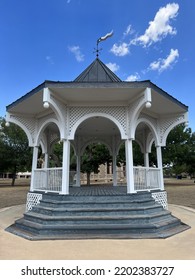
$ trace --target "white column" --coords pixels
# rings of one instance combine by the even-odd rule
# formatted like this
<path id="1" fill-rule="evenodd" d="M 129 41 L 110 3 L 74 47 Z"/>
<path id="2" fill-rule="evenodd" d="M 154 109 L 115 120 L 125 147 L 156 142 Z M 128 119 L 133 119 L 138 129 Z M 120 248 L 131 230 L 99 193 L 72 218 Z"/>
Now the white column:
<path id="1" fill-rule="evenodd" d="M 45 157 L 44 168 L 48 168 L 49 164 L 49 157 L 48 152 L 45 152 Z"/>
<path id="2" fill-rule="evenodd" d="M 113 154 L 113 163 L 112 161 L 113 167 L 113 186 L 117 186 L 117 158 L 116 154 Z"/>
<path id="3" fill-rule="evenodd" d="M 160 189 L 163 190 L 164 190 L 164 183 L 163 174 L 162 161 L 162 157 L 161 146 L 156 146 L 157 158 L 157 163 L 158 167 L 160 170 L 160 179 L 159 177 L 160 183 Z"/>
<path id="4" fill-rule="evenodd" d="M 150 187 L 150 178 L 149 175 L 150 177 L 149 168 L 149 153 L 148 152 L 144 152 L 144 165 L 146 168 L 146 184 L 147 188 Z"/>
<path id="5" fill-rule="evenodd" d="M 33 170 L 37 169 L 37 165 L 38 153 L 38 146 L 34 146 L 33 151 L 32 167 L 31 176 L 31 180 L 30 191 L 33 191 L 34 189 L 34 181 L 35 171 Z"/>
<path id="6" fill-rule="evenodd" d="M 145 167 L 149 167 L 149 153 L 148 152 L 144 152 L 144 165 Z"/>
<path id="7" fill-rule="evenodd" d="M 79 187 L 80 187 L 80 166 L 81 162 L 80 161 L 81 157 L 79 152 L 76 157 L 77 159 L 77 168 L 76 173 L 77 171 L 76 176 L 76 186 Z"/>
<path id="8" fill-rule="evenodd" d="M 65 139 L 63 139 L 63 160 L 62 169 L 63 167 L 62 174 L 62 189 L 61 194 L 69 194 L 69 176 L 70 154 L 70 144 L 69 140 Z"/>
<path id="9" fill-rule="evenodd" d="M 127 193 L 135 193 L 134 185 L 134 181 L 133 164 L 133 154 L 132 139 L 127 139 L 125 143 L 126 157 L 126 169 L 127 187 Z"/>

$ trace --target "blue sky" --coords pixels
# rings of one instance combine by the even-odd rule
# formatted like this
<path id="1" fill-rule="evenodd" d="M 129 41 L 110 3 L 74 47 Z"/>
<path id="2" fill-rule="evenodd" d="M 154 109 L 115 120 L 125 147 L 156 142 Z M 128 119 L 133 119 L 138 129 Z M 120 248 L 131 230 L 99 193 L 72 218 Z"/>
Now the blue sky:
<path id="1" fill-rule="evenodd" d="M 94 50 L 97 39 L 105 35 L 113 30 L 114 35 L 98 45 L 102 48 L 100 59 L 106 64 L 123 80 L 150 80 L 189 107 L 189 125 L 195 132 L 195 94 L 193 85 L 195 73 L 195 42 L 194 38 L 195 0 L 168 1 L 162 0 L 57 0 L 0 0 L 0 7 L 0 117 L 5 115 L 5 107 L 46 80 L 63 81 L 70 81 L 76 78 L 95 58 Z"/>

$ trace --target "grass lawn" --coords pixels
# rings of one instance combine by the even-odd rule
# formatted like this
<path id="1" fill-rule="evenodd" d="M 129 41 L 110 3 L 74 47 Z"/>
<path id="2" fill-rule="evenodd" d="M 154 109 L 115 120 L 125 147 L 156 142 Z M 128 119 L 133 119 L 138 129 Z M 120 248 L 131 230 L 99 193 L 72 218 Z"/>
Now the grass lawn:
<path id="1" fill-rule="evenodd" d="M 165 179 L 165 190 L 167 191 L 168 199 L 168 203 L 173 204 L 181 205 L 193 208 L 195 209 L 195 185 L 194 180 L 182 179 L 183 180 L 171 179 Z M 11 184 L 11 179 L 0 179 L 0 208 L 8 207 L 10 206 L 24 204 L 26 203 L 26 195 L 29 190 L 30 186 L 30 179 L 17 179 L 14 187 L 10 186 Z"/>

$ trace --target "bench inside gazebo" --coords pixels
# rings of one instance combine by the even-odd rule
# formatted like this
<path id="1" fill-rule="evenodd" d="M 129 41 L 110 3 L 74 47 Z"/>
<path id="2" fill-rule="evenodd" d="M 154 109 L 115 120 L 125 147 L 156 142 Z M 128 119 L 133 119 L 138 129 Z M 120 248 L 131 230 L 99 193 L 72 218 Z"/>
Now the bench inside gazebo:
<path id="1" fill-rule="evenodd" d="M 29 141 L 29 145 L 33 147 L 33 153 L 31 187 L 27 197 L 27 211 L 22 219 L 17 221 L 6 230 L 32 240 L 45 239 L 100 238 L 165 238 L 189 228 L 168 211 L 166 192 L 164 188 L 161 147 L 166 146 L 166 139 L 172 128 L 179 124 L 187 122 L 188 107 L 149 81 L 133 82 L 123 82 L 97 57 L 73 82 L 62 82 L 46 81 L 7 107 L 7 125 L 12 122 L 18 125 L 25 131 Z M 81 186 L 80 168 L 82 156 L 86 147 L 91 143 L 102 143 L 107 146 L 112 156 L 113 176 L 113 186 L 99 186 L 85 187 Z M 126 185 L 121 187 L 118 183 L 116 159 L 122 143 L 125 143 L 126 165 Z M 63 158 L 61 167 L 50 168 L 48 163 L 54 144 L 60 141 L 63 143 Z M 144 160 L 144 166 L 134 166 L 133 157 L 133 140 L 138 143 L 143 154 Z M 72 187 L 70 173 L 70 144 L 73 148 L 77 159 L 77 166 L 75 174 L 75 183 Z M 156 148 L 157 167 L 150 166 L 149 156 L 153 142 Z M 39 169 L 37 165 L 39 146 L 44 156 L 44 165 Z"/>

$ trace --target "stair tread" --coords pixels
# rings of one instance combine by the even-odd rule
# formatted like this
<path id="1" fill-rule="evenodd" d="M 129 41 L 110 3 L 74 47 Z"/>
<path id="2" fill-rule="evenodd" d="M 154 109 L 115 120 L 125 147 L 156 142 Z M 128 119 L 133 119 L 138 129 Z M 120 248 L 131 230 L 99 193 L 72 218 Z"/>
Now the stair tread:
<path id="1" fill-rule="evenodd" d="M 173 228 L 167 230 L 163 230 L 159 232 L 155 232 L 147 233 L 149 232 L 135 233 L 124 233 L 126 232 L 120 233 L 87 233 L 89 234 L 83 233 L 68 233 L 64 234 L 46 235 L 45 234 L 41 235 L 23 229 L 17 228 L 15 224 L 13 224 L 13 225 L 7 228 L 6 231 L 13 233 L 21 237 L 25 238 L 29 240 L 63 240 L 94 239 L 155 239 L 157 238 L 162 239 L 167 238 L 174 235 L 178 233 L 180 233 L 190 228 L 188 225 L 184 224 L 179 225 Z"/>
<path id="2" fill-rule="evenodd" d="M 162 212 L 151 213 L 150 215 L 146 214 L 142 214 L 126 215 L 110 216 L 108 215 L 100 216 L 95 215 L 91 216 L 51 216 L 44 214 L 33 212 L 28 212 L 24 215 L 27 216 L 37 218 L 37 217 L 45 220 L 99 220 L 97 219 L 106 220 L 112 220 L 129 219 L 148 218 L 159 217 L 163 216 L 170 215 L 170 211 L 166 210 L 161 213 Z"/>
<path id="3" fill-rule="evenodd" d="M 125 199 L 119 200 L 114 200 L 96 201 L 85 201 L 84 203 L 87 204 L 94 204 L 94 202 L 98 204 L 110 204 L 127 203 L 140 203 L 147 202 L 151 202 L 155 201 L 151 198 L 147 198 L 149 199 L 141 199 L 129 200 Z M 41 202 L 55 204 L 82 204 L 83 202 L 80 200 L 61 200 L 63 201 L 59 200 L 43 199 L 42 198 Z"/>
<path id="4" fill-rule="evenodd" d="M 39 230 L 44 229 L 51 229 L 55 230 L 58 229 L 73 230 L 75 229 L 80 230 L 84 229 L 89 230 L 95 229 L 93 230 L 100 229 L 110 229 L 108 230 L 117 229 L 135 229 L 154 228 L 158 228 L 174 222 L 180 222 L 176 218 L 171 216 L 171 218 L 157 222 L 147 224 L 141 223 L 143 224 L 133 224 L 129 223 L 123 224 L 103 224 L 105 223 L 99 224 L 80 224 L 52 225 L 43 225 L 32 221 L 26 220 L 23 218 L 16 221 L 16 224 L 25 225 Z"/>
<path id="5" fill-rule="evenodd" d="M 162 209 L 162 206 L 158 204 L 151 205 L 147 206 L 140 206 L 139 208 L 134 206 L 124 206 L 120 208 L 118 207 L 119 208 L 108 207 L 104 208 L 94 207 L 95 208 L 84 207 L 84 206 L 80 208 L 79 207 L 75 208 L 65 208 L 59 207 L 61 208 L 56 208 L 45 206 L 38 204 L 36 207 L 36 209 L 40 209 L 52 211 L 57 212 L 63 211 L 68 212 L 79 212 L 83 211 L 87 212 L 94 211 L 92 212 L 99 211 L 116 211 L 133 210 L 140 210 L 153 209 L 157 208 Z"/>

